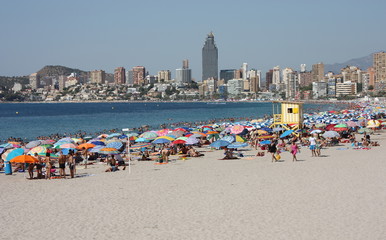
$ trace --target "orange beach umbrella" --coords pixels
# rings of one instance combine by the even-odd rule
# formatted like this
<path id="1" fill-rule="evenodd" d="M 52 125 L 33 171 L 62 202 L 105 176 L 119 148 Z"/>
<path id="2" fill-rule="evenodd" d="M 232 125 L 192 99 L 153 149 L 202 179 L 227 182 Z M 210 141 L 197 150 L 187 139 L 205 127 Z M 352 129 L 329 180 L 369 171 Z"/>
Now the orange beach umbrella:
<path id="1" fill-rule="evenodd" d="M 18 156 L 12 159 L 10 162 L 19 163 L 34 163 L 38 162 L 38 159 L 30 155 L 21 155 L 19 156 Z"/>

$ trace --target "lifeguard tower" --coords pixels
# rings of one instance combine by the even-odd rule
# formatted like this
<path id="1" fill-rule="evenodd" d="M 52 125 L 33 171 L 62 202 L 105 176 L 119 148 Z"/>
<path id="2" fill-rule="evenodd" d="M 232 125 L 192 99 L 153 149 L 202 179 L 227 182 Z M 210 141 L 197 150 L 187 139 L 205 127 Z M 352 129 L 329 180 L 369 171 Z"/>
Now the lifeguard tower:
<path id="1" fill-rule="evenodd" d="M 301 102 L 279 101 L 274 101 L 273 104 L 273 122 L 271 126 L 270 127 L 272 128 L 277 127 L 281 127 L 287 130 L 293 130 L 295 131 L 301 128 L 302 128 L 303 122 L 303 103 Z"/>

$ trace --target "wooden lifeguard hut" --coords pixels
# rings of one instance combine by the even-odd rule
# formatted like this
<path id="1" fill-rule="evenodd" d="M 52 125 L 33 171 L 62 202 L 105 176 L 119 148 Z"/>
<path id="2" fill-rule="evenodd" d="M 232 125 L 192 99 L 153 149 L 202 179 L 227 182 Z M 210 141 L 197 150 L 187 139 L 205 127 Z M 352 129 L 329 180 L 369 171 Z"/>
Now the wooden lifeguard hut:
<path id="1" fill-rule="evenodd" d="M 303 127 L 303 104 L 302 102 L 280 101 L 274 101 L 273 104 L 273 122 L 271 126 L 270 127 L 272 128 L 277 127 L 281 127 L 287 130 L 293 130 L 295 131 Z"/>

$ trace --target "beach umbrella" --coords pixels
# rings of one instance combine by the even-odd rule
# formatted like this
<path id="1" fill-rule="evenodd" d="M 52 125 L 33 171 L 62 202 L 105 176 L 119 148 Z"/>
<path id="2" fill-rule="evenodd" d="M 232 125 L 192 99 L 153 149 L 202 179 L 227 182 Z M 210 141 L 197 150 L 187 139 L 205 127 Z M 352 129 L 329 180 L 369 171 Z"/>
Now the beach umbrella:
<path id="1" fill-rule="evenodd" d="M 140 135 L 139 138 L 143 138 L 148 140 L 152 140 L 158 137 L 158 134 L 155 132 L 147 131 L 149 132 L 146 132 Z"/>
<path id="2" fill-rule="evenodd" d="M 248 144 L 243 142 L 235 142 L 230 144 L 226 147 L 229 148 L 239 148 L 248 146 Z"/>
<path id="3" fill-rule="evenodd" d="M 155 139 L 156 140 L 161 139 L 165 139 L 171 141 L 175 140 L 176 139 L 168 136 L 162 136 Z"/>
<path id="4" fill-rule="evenodd" d="M 114 148 L 118 149 L 122 148 L 123 144 L 122 142 L 110 142 L 112 143 L 108 143 L 106 146 L 106 148 Z"/>
<path id="5" fill-rule="evenodd" d="M 229 145 L 230 143 L 230 142 L 222 140 L 218 140 L 216 141 L 211 144 L 210 143 L 210 147 L 213 147 L 217 149 L 221 147 L 224 147 Z"/>
<path id="6" fill-rule="evenodd" d="M 268 134 L 268 132 L 264 130 L 258 129 L 257 132 L 260 136 L 261 135 Z"/>
<path id="7" fill-rule="evenodd" d="M 102 149 L 106 147 L 105 146 L 97 145 L 95 147 L 88 150 L 90 152 L 95 152 L 93 153 L 98 152 Z"/>
<path id="8" fill-rule="evenodd" d="M 288 136 L 292 134 L 293 132 L 293 130 L 288 130 L 286 131 L 280 135 L 280 138 L 283 138 Z"/>
<path id="9" fill-rule="evenodd" d="M 205 137 L 209 140 L 214 139 L 216 140 L 220 138 L 220 135 L 218 134 L 210 134 Z"/>
<path id="10" fill-rule="evenodd" d="M 130 140 L 128 141 L 134 141 L 139 138 L 135 136 L 131 136 L 127 138 Z"/>
<path id="11" fill-rule="evenodd" d="M 272 144 L 271 143 L 271 141 L 269 140 L 265 140 L 259 143 L 262 145 Z"/>
<path id="12" fill-rule="evenodd" d="M 0 154 L 2 154 L 3 153 L 5 149 L 4 148 L 0 148 Z"/>
<path id="13" fill-rule="evenodd" d="M 54 147 L 55 149 L 70 148 L 76 148 L 77 146 L 75 144 L 71 143 L 63 143 L 65 144 L 57 145 Z"/>
<path id="14" fill-rule="evenodd" d="M 121 136 L 123 134 L 117 133 L 113 133 L 111 134 L 106 137 L 107 139 Z"/>
<path id="15" fill-rule="evenodd" d="M 327 138 L 340 137 L 340 134 L 338 132 L 334 131 L 327 131 L 321 135 L 325 138 Z"/>
<path id="16" fill-rule="evenodd" d="M 342 132 L 340 131 L 346 131 L 349 129 L 347 128 L 336 128 L 335 126 L 334 131 Z"/>
<path id="17" fill-rule="evenodd" d="M 92 136 L 86 136 L 82 138 L 85 140 L 91 140 L 92 138 Z"/>
<path id="18" fill-rule="evenodd" d="M 348 127 L 356 127 L 359 125 L 355 122 L 353 121 L 349 121 L 346 123 Z"/>
<path id="19" fill-rule="evenodd" d="M 174 144 L 185 144 L 186 142 L 187 141 L 180 139 L 176 139 L 178 140 L 175 140 L 171 143 Z"/>
<path id="20" fill-rule="evenodd" d="M 34 155 L 35 153 L 39 154 L 43 153 L 41 154 L 45 154 L 47 150 L 47 148 L 46 147 L 38 146 L 36 147 L 31 149 L 28 153 L 28 155 Z"/>
<path id="21" fill-rule="evenodd" d="M 101 141 L 90 141 L 89 143 L 100 146 L 105 146 L 105 142 Z"/>
<path id="22" fill-rule="evenodd" d="M 97 137 L 98 138 L 105 138 L 109 135 L 107 134 L 102 134 Z"/>
<path id="23" fill-rule="evenodd" d="M 196 144 L 200 141 L 196 138 L 194 137 L 190 137 L 186 140 L 185 144 L 187 145 L 191 145 Z"/>
<path id="24" fill-rule="evenodd" d="M 151 146 L 153 146 L 149 143 L 140 143 L 133 145 L 128 148 L 135 150 L 133 149 L 136 149 L 147 148 Z"/>
<path id="25" fill-rule="evenodd" d="M 106 147 L 101 149 L 100 148 L 99 153 L 104 154 L 119 154 L 119 151 L 115 148 L 106 148 Z"/>
<path id="26" fill-rule="evenodd" d="M 240 125 L 236 125 L 234 126 L 230 129 L 232 134 L 240 134 L 245 129 L 244 126 Z"/>
<path id="27" fill-rule="evenodd" d="M 38 159 L 30 155 L 21 155 L 16 157 L 11 160 L 10 161 L 10 162 L 19 163 L 34 163 L 38 162 Z"/>
<path id="28" fill-rule="evenodd" d="M 245 142 L 248 140 L 246 139 L 245 138 L 238 135 L 235 136 L 235 141 L 238 142 Z"/>
<path id="29" fill-rule="evenodd" d="M 272 139 L 275 137 L 272 135 L 262 135 L 257 137 L 259 139 Z"/>
<path id="30" fill-rule="evenodd" d="M 226 136 L 220 139 L 221 140 L 226 141 L 230 143 L 235 142 L 235 137 L 231 135 L 227 135 L 229 136 Z"/>
<path id="31" fill-rule="evenodd" d="M 347 125 L 345 124 L 337 124 L 339 125 L 335 125 L 334 128 L 347 128 Z"/>
<path id="32" fill-rule="evenodd" d="M 323 128 L 327 126 L 326 125 L 325 123 L 319 123 L 315 124 L 315 127 L 319 128 Z"/>
<path id="33" fill-rule="evenodd" d="M 39 140 L 34 140 L 36 141 L 32 141 L 28 143 L 25 147 L 29 149 L 36 147 L 42 144 L 43 143 Z"/>
<path id="34" fill-rule="evenodd" d="M 157 135 L 160 136 L 164 136 L 168 134 L 171 130 L 172 129 L 164 129 L 157 131 Z"/>
<path id="35" fill-rule="evenodd" d="M 6 160 L 9 161 L 16 157 L 24 154 L 24 149 L 20 148 L 18 148 L 10 150 L 7 156 L 6 155 Z"/>
<path id="36" fill-rule="evenodd" d="M 84 144 L 81 144 L 75 148 L 78 149 L 84 149 L 82 148 L 89 149 L 94 147 L 97 145 L 90 143 L 82 143 Z"/>
<path id="37" fill-rule="evenodd" d="M 194 131 L 190 132 L 194 134 L 192 135 L 196 135 L 196 137 L 206 137 L 207 134 L 206 134 L 202 132 L 196 131 Z"/>
<path id="38" fill-rule="evenodd" d="M 334 130 L 334 128 L 336 124 L 330 124 L 328 125 L 324 128 L 328 131 L 330 131 Z"/>
<path id="39" fill-rule="evenodd" d="M 72 138 L 73 142 L 74 143 L 78 144 L 82 142 L 84 140 L 81 138 Z"/>
<path id="40" fill-rule="evenodd" d="M 0 145 L 0 149 L 1 148 L 7 149 L 14 148 L 14 144 L 9 143 L 5 143 L 5 144 Z"/>
<path id="41" fill-rule="evenodd" d="M 187 129 L 183 128 L 177 128 L 172 131 L 180 131 L 187 132 Z"/>
<path id="42" fill-rule="evenodd" d="M 158 144 L 169 143 L 175 139 L 169 138 L 171 139 L 163 138 L 158 138 L 156 139 L 151 143 L 156 144 Z"/>
<path id="43" fill-rule="evenodd" d="M 309 133 L 314 134 L 316 133 L 317 134 L 322 132 L 323 131 L 319 129 L 315 129 L 313 130 Z"/>
<path id="44" fill-rule="evenodd" d="M 372 134 L 374 131 L 372 129 L 368 128 L 360 128 L 359 130 L 358 128 L 358 133 L 363 134 L 363 133 L 367 133 Z"/>
<path id="45" fill-rule="evenodd" d="M 269 132 L 272 132 L 272 129 L 267 127 L 263 127 L 259 129 L 262 130 Z"/>
<path id="46" fill-rule="evenodd" d="M 148 142 L 151 140 L 141 137 L 139 138 L 138 138 L 134 141 L 137 142 Z"/>
<path id="47" fill-rule="evenodd" d="M 139 134 L 134 132 L 129 133 L 127 135 L 128 137 L 135 136 L 135 137 L 139 136 Z"/>

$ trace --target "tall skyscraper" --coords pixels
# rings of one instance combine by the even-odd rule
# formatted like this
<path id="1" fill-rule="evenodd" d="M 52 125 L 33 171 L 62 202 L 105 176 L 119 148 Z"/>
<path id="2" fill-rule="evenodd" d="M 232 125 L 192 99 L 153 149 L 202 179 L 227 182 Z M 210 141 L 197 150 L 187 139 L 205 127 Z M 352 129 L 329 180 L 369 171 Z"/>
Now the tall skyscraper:
<path id="1" fill-rule="evenodd" d="M 34 73 L 30 75 L 29 78 L 29 83 L 32 89 L 38 89 L 40 86 L 40 75 L 38 73 Z"/>
<path id="2" fill-rule="evenodd" d="M 242 76 L 243 80 L 247 80 L 248 76 L 247 77 L 248 67 L 248 63 L 243 63 L 242 66 Z"/>
<path id="3" fill-rule="evenodd" d="M 125 84 L 126 82 L 125 68 L 121 67 L 119 67 L 115 69 L 114 74 L 114 83 L 119 85 L 121 84 Z"/>
<path id="4" fill-rule="evenodd" d="M 212 78 L 216 80 L 218 80 L 218 50 L 215 44 L 214 37 L 213 33 L 211 32 L 212 33 L 208 34 L 203 48 L 202 49 L 202 80 L 206 80 Z"/>
<path id="5" fill-rule="evenodd" d="M 158 72 L 158 82 L 167 82 L 171 80 L 171 72 L 168 70 L 162 70 Z"/>
<path id="6" fill-rule="evenodd" d="M 373 65 L 375 72 L 375 84 L 376 89 L 382 89 L 386 83 L 386 52 L 378 52 L 373 55 Z"/>

